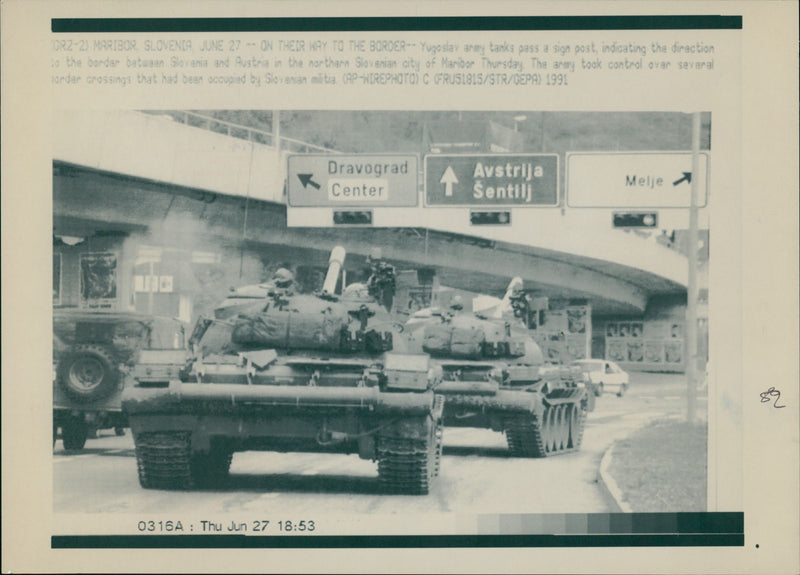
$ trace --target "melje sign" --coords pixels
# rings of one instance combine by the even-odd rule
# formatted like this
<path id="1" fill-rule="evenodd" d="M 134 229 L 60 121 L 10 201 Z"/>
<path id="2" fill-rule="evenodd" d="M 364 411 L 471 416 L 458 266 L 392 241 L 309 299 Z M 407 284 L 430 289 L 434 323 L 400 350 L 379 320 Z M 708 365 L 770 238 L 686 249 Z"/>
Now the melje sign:
<path id="1" fill-rule="evenodd" d="M 708 152 L 700 152 L 697 173 L 692 174 L 692 154 L 688 152 L 571 152 L 567 154 L 567 203 L 569 207 L 620 208 L 689 208 L 692 181 L 697 180 L 697 205 L 702 208 L 708 203 L 709 159 Z"/>

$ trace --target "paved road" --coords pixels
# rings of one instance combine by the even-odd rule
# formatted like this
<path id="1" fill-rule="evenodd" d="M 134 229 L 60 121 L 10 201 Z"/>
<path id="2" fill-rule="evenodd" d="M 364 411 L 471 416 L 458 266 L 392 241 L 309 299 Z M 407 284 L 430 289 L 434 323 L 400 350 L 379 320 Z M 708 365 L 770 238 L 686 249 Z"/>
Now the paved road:
<path id="1" fill-rule="evenodd" d="M 247 452 L 234 455 L 230 480 L 223 488 L 208 491 L 176 492 L 141 489 L 138 484 L 131 432 L 122 437 L 104 435 L 88 441 L 86 449 L 76 455 L 64 452 L 59 441 L 54 450 L 54 511 L 69 513 L 196 513 L 198 509 L 206 513 L 257 513 L 264 510 L 297 514 L 378 513 L 383 514 L 445 512 L 469 514 L 494 513 L 586 513 L 610 511 L 596 482 L 600 458 L 612 442 L 651 420 L 685 413 L 684 385 L 682 376 L 654 374 L 632 374 L 632 387 L 622 399 L 610 393 L 598 399 L 596 410 L 589 415 L 581 451 L 546 459 L 508 458 L 504 434 L 483 430 L 447 428 L 441 474 L 428 497 L 382 495 L 375 464 L 352 455 L 290 454 Z M 698 412 L 706 414 L 706 397 L 699 398 Z"/>

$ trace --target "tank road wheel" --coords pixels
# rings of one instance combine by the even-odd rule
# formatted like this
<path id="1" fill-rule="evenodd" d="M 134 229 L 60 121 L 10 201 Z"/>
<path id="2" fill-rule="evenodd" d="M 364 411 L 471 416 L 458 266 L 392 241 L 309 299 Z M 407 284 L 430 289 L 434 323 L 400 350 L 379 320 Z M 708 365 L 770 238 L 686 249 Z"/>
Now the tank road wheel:
<path id="1" fill-rule="evenodd" d="M 544 452 L 545 458 L 550 451 L 550 434 L 551 436 L 549 420 L 551 408 L 545 407 L 542 412 L 540 426 L 540 434 Z"/>
<path id="2" fill-rule="evenodd" d="M 198 487 L 214 487 L 220 485 L 228 476 L 233 455 L 233 450 L 223 445 L 212 443 L 210 451 L 194 453 L 191 458 L 191 474 L 194 485 Z"/>
<path id="3" fill-rule="evenodd" d="M 586 412 L 577 405 L 573 405 L 574 421 L 574 425 L 572 426 L 571 437 L 571 448 L 575 450 L 579 450 L 581 445 L 584 429 L 586 417 Z"/>
<path id="4" fill-rule="evenodd" d="M 543 425 L 544 445 L 547 453 L 552 455 L 566 451 L 569 443 L 569 423 L 567 420 L 567 412 L 568 406 L 564 404 L 550 406 L 545 408 L 543 419 Z"/>
<path id="5" fill-rule="evenodd" d="M 87 402 L 102 398 L 110 394 L 116 388 L 119 377 L 112 355 L 102 347 L 94 345 L 80 345 L 75 347 L 59 362 L 58 373 L 58 378 L 65 392 L 76 401 Z"/>
<path id="6" fill-rule="evenodd" d="M 544 423 L 545 435 L 545 448 L 548 453 L 553 453 L 556 449 L 556 442 L 558 433 L 556 419 L 557 406 L 551 406 L 545 409 Z"/>
<path id="7" fill-rule="evenodd" d="M 88 436 L 88 426 L 85 420 L 82 416 L 69 416 L 62 424 L 62 442 L 65 450 L 72 451 L 82 450 Z"/>
<path id="8" fill-rule="evenodd" d="M 546 406 L 542 412 L 540 427 L 540 433 L 544 451 L 544 456 L 546 457 L 550 450 L 550 424 L 549 426 L 550 408 Z"/>
<path id="9" fill-rule="evenodd" d="M 575 404 L 564 404 L 545 407 L 539 420 L 532 414 L 517 415 L 506 420 L 505 432 L 510 451 L 514 456 L 529 457 L 545 457 L 578 449 L 582 438 L 585 412 Z"/>
<path id="10" fill-rule="evenodd" d="M 575 443 L 577 427 L 577 415 L 578 407 L 572 403 L 571 405 L 567 406 L 566 416 L 566 420 L 568 436 L 568 442 L 567 446 L 570 450 L 575 447 Z"/>
<path id="11" fill-rule="evenodd" d="M 569 439 L 568 448 L 572 450 L 578 450 L 581 444 L 585 420 L 585 411 L 576 404 L 572 404 L 568 406 L 568 419 Z"/>
<path id="12" fill-rule="evenodd" d="M 565 429 L 564 420 L 563 418 L 564 408 L 563 404 L 554 406 L 552 419 L 553 425 L 553 435 L 552 450 L 554 454 L 564 450 L 563 434 Z"/>
<path id="13" fill-rule="evenodd" d="M 157 433 L 146 433 L 140 434 L 135 438 L 138 473 L 140 485 L 144 488 L 151 489 L 186 489 L 192 487 L 190 434 L 186 432 L 161 432 Z"/>
<path id="14" fill-rule="evenodd" d="M 567 410 L 568 406 L 564 404 L 557 406 L 557 412 L 556 416 L 557 424 L 557 431 L 556 435 L 557 439 L 555 451 L 562 451 L 567 450 L 569 438 L 569 427 L 567 417 Z"/>
<path id="15" fill-rule="evenodd" d="M 561 449 L 561 405 L 556 405 L 551 408 L 552 413 L 551 444 L 550 449 L 552 453 L 558 453 Z"/>
<path id="16" fill-rule="evenodd" d="M 377 450 L 379 479 L 389 492 L 400 494 L 426 495 L 429 491 L 429 484 L 434 475 L 435 459 L 435 450 L 434 439 L 430 433 L 425 439 L 419 439 L 379 436 Z"/>

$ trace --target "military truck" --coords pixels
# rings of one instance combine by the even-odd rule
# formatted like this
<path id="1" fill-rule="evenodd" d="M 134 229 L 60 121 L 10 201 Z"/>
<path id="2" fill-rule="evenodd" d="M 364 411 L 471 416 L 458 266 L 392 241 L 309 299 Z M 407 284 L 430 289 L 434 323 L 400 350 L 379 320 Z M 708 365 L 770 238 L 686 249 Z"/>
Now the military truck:
<path id="1" fill-rule="evenodd" d="M 346 250 L 338 246 L 332 250 L 322 289 L 312 294 L 295 293 L 290 272 L 280 269 L 271 282 L 237 289 L 215 311 L 214 318 L 198 320 L 190 341 L 192 352 L 185 355 L 168 352 L 143 352 L 134 372 L 136 385 L 124 391 L 123 402 L 135 440 L 139 482 L 143 488 L 182 489 L 215 485 L 227 477 L 234 452 L 249 450 L 354 454 L 378 462 L 378 477 L 388 493 L 427 494 L 438 469 L 441 452 L 443 402 L 431 391 L 440 378 L 426 353 L 409 354 L 393 352 L 394 332 L 369 324 L 373 314 L 369 306 L 356 300 L 342 301 L 335 291 Z"/>
<path id="2" fill-rule="evenodd" d="M 53 444 L 59 436 L 66 451 L 82 450 L 88 437 L 103 429 L 114 429 L 118 435 L 124 433 L 127 421 L 121 407 L 121 395 L 133 365 L 143 349 L 180 349 L 185 347 L 185 323 L 175 318 L 159 317 L 131 312 L 71 309 L 54 309 L 53 320 Z"/>
<path id="3" fill-rule="evenodd" d="M 435 388 L 436 395 L 445 399 L 444 426 L 485 428 L 505 433 L 510 452 L 514 455 L 528 457 L 544 457 L 578 450 L 581 444 L 586 413 L 590 406 L 580 369 L 546 364 L 541 351 L 518 318 L 522 303 L 522 279 L 514 278 L 510 284 L 504 298 L 491 313 L 465 313 L 458 299 L 447 310 L 429 309 L 418 312 L 406 323 L 409 349 L 429 353 L 442 371 L 443 379 Z"/>

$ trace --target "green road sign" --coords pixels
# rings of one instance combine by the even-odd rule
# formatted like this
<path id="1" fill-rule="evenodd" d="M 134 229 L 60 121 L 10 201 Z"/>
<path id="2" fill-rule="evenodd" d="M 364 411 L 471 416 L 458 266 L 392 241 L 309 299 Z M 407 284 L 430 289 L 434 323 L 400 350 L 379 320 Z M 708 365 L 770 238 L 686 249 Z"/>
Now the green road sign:
<path id="1" fill-rule="evenodd" d="M 556 206 L 558 202 L 558 156 L 554 154 L 476 154 L 472 155 L 425 155 L 425 197 L 427 206 L 457 206 L 461 205 L 490 207 L 501 206 Z"/>

